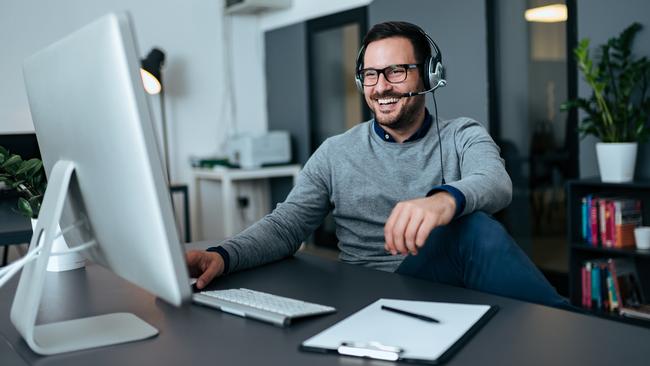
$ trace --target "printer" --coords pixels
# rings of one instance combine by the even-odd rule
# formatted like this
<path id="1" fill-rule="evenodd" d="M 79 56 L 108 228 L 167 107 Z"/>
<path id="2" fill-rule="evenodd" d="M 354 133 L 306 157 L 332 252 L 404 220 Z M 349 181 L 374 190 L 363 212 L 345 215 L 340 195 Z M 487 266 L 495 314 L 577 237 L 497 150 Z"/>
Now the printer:
<path id="1" fill-rule="evenodd" d="M 243 134 L 232 137 L 227 143 L 227 153 L 230 163 L 237 165 L 245 169 L 258 168 L 265 165 L 289 163 L 291 160 L 291 148 L 290 135 L 288 131 L 270 131 L 270 132 L 258 135 L 250 134 Z"/>

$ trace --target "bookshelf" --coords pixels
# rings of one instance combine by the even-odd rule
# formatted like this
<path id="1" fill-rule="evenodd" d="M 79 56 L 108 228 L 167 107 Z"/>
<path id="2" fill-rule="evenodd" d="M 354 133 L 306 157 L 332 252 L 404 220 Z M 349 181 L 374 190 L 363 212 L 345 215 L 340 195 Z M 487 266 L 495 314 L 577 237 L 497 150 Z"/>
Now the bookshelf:
<path id="1" fill-rule="evenodd" d="M 614 196 L 628 198 L 640 199 L 642 203 L 643 225 L 650 225 L 650 181 L 638 181 L 627 183 L 602 183 L 599 178 L 590 179 L 572 180 L 567 183 L 567 231 L 569 254 L 569 295 L 571 303 L 576 306 L 581 306 L 582 287 L 581 276 L 581 267 L 585 261 L 611 258 L 615 259 L 626 258 L 635 263 L 641 292 L 646 303 L 650 301 L 650 250 L 639 250 L 635 248 L 621 248 L 595 247 L 588 244 L 582 239 L 582 198 L 588 195 Z M 650 321 L 641 320 L 624 317 L 614 313 L 589 309 L 585 310 L 595 315 L 628 323 L 639 325 L 650 328 Z"/>

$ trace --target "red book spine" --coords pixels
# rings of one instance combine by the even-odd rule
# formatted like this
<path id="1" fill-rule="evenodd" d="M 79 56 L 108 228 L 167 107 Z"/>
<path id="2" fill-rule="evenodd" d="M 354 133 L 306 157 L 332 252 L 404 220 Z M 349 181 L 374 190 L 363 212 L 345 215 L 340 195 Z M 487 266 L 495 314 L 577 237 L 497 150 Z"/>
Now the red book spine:
<path id="1" fill-rule="evenodd" d="M 616 205 L 614 201 L 609 201 L 608 204 L 609 215 L 607 220 L 608 234 L 609 235 L 608 240 L 610 244 L 610 247 L 614 247 L 616 242 L 615 216 Z"/>
<path id="2" fill-rule="evenodd" d="M 587 275 L 586 264 L 581 267 L 581 282 L 582 288 L 581 295 L 582 293 L 581 303 L 582 307 L 586 308 L 588 307 L 587 294 Z"/>
<path id="3" fill-rule="evenodd" d="M 598 234 L 599 230 L 598 223 L 598 205 L 599 199 L 594 197 L 592 200 L 592 204 L 590 209 L 591 237 L 591 245 L 597 248 L 598 244 Z"/>
<path id="4" fill-rule="evenodd" d="M 585 264 L 586 274 L 586 289 L 585 293 L 586 299 L 586 308 L 589 308 L 588 309 L 592 308 L 592 292 L 591 294 L 592 284 L 591 274 L 592 270 L 590 261 Z"/>

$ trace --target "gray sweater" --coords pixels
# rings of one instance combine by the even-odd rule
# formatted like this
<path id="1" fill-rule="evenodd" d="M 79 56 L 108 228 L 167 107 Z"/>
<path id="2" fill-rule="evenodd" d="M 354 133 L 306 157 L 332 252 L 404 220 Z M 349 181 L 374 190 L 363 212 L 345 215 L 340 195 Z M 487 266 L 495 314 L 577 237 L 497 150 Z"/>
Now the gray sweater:
<path id="1" fill-rule="evenodd" d="M 229 254 L 229 272 L 236 271 L 280 259 L 293 254 L 304 240 L 317 228 L 331 210 L 335 222 L 341 261 L 370 267 L 386 271 L 395 271 L 405 256 L 394 256 L 384 250 L 383 226 L 397 202 L 423 197 L 434 187 L 441 184 L 441 175 L 439 142 L 434 125 L 424 137 L 413 142 L 399 143 L 383 141 L 374 131 L 370 121 L 362 123 L 339 135 L 327 139 L 307 161 L 294 187 L 284 202 L 278 205 L 273 212 L 239 234 L 223 242 L 222 246 Z M 479 210 L 493 213 L 507 206 L 511 201 L 512 186 L 497 146 L 484 128 L 476 121 L 466 118 L 459 118 L 439 123 L 443 150 L 445 181 L 465 194 L 466 203 L 462 215 Z"/>

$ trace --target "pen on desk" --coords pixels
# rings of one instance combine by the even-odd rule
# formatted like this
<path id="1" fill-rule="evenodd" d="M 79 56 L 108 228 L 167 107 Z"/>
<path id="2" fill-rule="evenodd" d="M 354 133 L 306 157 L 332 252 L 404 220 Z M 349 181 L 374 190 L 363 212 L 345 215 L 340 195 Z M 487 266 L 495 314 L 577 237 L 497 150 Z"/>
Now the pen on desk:
<path id="1" fill-rule="evenodd" d="M 382 304 L 381 309 L 384 310 L 389 311 L 412 317 L 429 322 L 438 323 L 440 323 L 440 321 L 434 318 L 427 316 L 419 314 L 412 313 L 407 311 L 383 305 Z"/>

